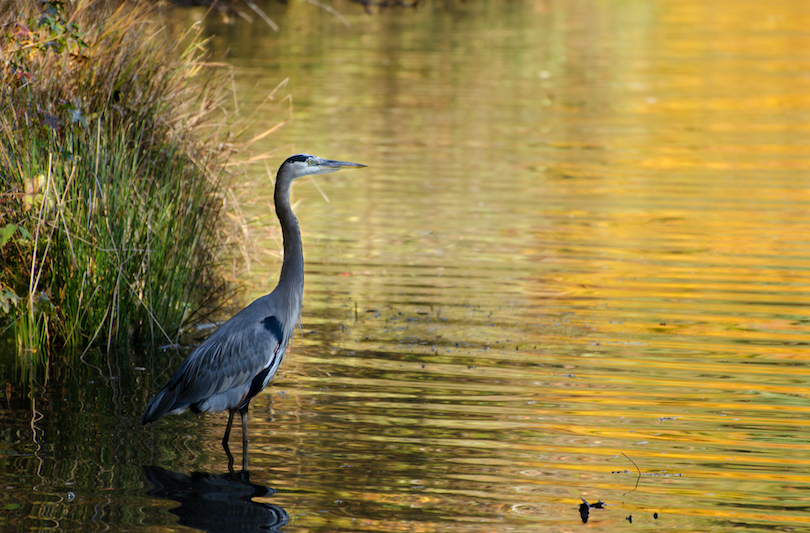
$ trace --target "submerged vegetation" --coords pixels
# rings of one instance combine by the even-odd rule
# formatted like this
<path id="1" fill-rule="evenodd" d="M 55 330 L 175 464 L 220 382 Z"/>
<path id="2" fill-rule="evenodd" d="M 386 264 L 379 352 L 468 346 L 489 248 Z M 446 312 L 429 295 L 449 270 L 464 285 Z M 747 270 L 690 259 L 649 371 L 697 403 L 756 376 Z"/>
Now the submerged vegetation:
<path id="1" fill-rule="evenodd" d="M 197 38 L 185 49 L 160 32 L 144 3 L 88 0 L 67 3 L 20 0 L 0 5 L 0 51 L 2 86 L 0 97 L 0 331 L 15 340 L 18 362 L 29 365 L 100 343 L 111 349 L 135 340 L 170 341 L 223 286 L 212 260 L 227 239 L 220 217 L 230 176 L 223 170 L 231 152 L 224 126 L 222 79 L 210 73 Z"/>

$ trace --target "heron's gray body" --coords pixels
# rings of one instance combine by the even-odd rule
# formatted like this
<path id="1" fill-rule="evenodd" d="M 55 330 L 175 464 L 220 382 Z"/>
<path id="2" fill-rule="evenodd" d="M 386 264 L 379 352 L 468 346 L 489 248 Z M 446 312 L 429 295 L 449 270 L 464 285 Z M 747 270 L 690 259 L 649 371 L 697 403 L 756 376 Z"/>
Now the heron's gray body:
<path id="1" fill-rule="evenodd" d="M 278 290 L 254 302 L 232 317 L 185 359 L 166 386 L 151 401 L 144 415 L 144 423 L 153 422 L 164 415 L 181 413 L 189 408 L 196 412 L 219 412 L 228 409 L 241 409 L 251 398 L 264 389 L 278 369 L 281 363 L 298 317 L 278 317 L 273 311 L 279 309 L 277 301 L 281 296 Z M 300 291 L 296 296 L 300 303 Z M 285 328 L 283 324 L 292 324 Z"/>
<path id="2" fill-rule="evenodd" d="M 284 247 L 284 257 L 278 285 L 271 293 L 256 300 L 223 324 L 185 359 L 164 388 L 149 402 L 142 419 L 143 424 L 153 422 L 165 415 L 180 413 L 188 409 L 198 412 L 215 412 L 229 410 L 230 414 L 223 443 L 226 447 L 234 414 L 237 410 L 242 414 L 244 455 L 243 462 L 246 469 L 247 443 L 247 411 L 250 400 L 265 388 L 278 369 L 300 316 L 304 282 L 304 264 L 300 229 L 289 202 L 289 196 L 292 183 L 296 178 L 307 175 L 332 172 L 345 168 L 359 168 L 365 166 L 354 163 L 326 160 L 305 154 L 289 157 L 281 166 L 277 175 L 274 196 L 276 212 L 282 228 Z"/>

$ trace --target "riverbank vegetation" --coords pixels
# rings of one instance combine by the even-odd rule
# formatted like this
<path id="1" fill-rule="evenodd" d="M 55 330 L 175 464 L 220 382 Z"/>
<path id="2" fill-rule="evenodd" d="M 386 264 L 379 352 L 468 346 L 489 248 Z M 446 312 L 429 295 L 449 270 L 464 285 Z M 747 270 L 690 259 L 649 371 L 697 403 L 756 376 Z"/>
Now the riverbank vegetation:
<path id="1" fill-rule="evenodd" d="M 53 357 L 69 356 L 97 343 L 111 349 L 136 341 L 174 342 L 179 332 L 193 322 L 199 310 L 224 287 L 214 260 L 230 237 L 222 216 L 230 175 L 223 169 L 233 150 L 226 133 L 227 116 L 223 110 L 224 78 L 212 73 L 198 38 L 185 49 L 162 33 L 145 3 L 84 0 L 69 3 L 20 0 L 0 5 L 0 50 L 2 85 L 0 95 L 0 329 L 16 348 L 18 362 L 34 366 Z"/>

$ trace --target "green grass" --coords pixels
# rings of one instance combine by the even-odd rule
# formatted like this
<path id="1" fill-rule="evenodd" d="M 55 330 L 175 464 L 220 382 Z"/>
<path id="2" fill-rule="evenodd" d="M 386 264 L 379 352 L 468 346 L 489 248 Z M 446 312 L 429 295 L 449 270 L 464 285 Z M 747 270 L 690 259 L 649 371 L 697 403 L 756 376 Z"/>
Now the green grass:
<path id="1" fill-rule="evenodd" d="M 174 342 L 180 330 L 223 288 L 215 260 L 230 235 L 220 216 L 230 178 L 223 170 L 232 150 L 224 129 L 228 117 L 222 107 L 225 81 L 205 66 L 202 48 L 197 39 L 183 51 L 151 22 L 148 5 L 138 2 L 116 3 L 94 0 L 66 3 L 20 0 L 0 6 L 0 50 L 2 61 L 0 100 L 0 330 L 13 337 L 19 363 L 33 366 L 57 357 L 69 357 L 93 344 L 112 349 L 134 342 Z"/>

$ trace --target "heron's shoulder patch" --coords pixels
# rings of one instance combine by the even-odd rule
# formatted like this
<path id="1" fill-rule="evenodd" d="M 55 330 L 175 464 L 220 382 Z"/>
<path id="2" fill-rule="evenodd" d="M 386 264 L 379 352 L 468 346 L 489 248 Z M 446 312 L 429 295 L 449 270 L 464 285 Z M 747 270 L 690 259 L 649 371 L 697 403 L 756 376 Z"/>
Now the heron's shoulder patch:
<path id="1" fill-rule="evenodd" d="M 283 339 L 283 328 L 281 322 L 274 316 L 269 316 L 262 320 L 261 322 L 265 329 L 275 336 L 279 343 L 282 343 Z"/>

